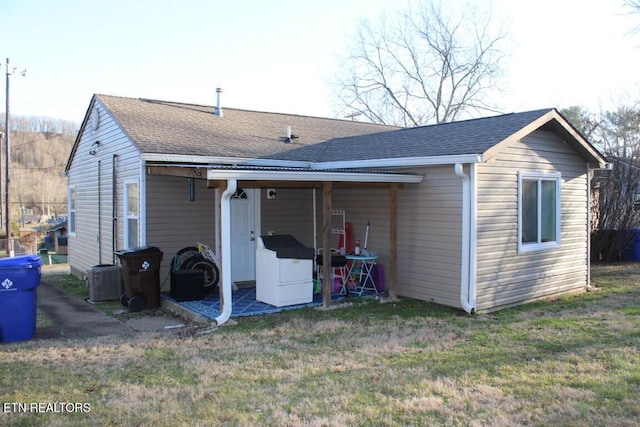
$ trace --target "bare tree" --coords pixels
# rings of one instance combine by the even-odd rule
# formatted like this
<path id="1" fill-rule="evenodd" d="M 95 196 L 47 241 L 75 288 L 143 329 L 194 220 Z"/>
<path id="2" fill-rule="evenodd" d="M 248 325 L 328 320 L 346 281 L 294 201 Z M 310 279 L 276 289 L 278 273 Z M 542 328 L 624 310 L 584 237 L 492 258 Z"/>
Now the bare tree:
<path id="1" fill-rule="evenodd" d="M 640 0 L 624 0 L 622 4 L 625 9 L 631 14 L 640 14 Z M 628 33 L 629 36 L 637 35 L 640 31 L 640 24 L 635 24 Z"/>
<path id="2" fill-rule="evenodd" d="M 345 67 L 337 78 L 337 96 L 343 113 L 363 115 L 372 122 L 408 126 L 454 121 L 463 113 L 474 111 L 497 111 L 496 105 L 486 99 L 488 92 L 497 88 L 497 80 L 502 75 L 501 60 L 504 56 L 501 48 L 506 39 L 502 29 L 492 32 L 490 14 L 483 14 L 469 6 L 455 15 L 450 2 L 446 12 L 439 0 L 424 0 L 415 7 L 391 16 L 382 16 L 377 26 L 365 21 L 359 25 L 348 56 L 343 62 Z"/>
<path id="3" fill-rule="evenodd" d="M 640 239 L 640 233 L 636 231 L 640 224 L 640 112 L 637 108 L 622 106 L 616 110 L 603 112 L 596 116 L 579 107 L 572 107 L 563 111 L 563 115 L 599 148 L 612 166 L 612 170 L 596 171 L 592 180 L 592 208 L 591 212 L 592 250 L 592 259 L 607 261 L 628 257 L 630 252 L 634 250 L 635 240 Z"/>

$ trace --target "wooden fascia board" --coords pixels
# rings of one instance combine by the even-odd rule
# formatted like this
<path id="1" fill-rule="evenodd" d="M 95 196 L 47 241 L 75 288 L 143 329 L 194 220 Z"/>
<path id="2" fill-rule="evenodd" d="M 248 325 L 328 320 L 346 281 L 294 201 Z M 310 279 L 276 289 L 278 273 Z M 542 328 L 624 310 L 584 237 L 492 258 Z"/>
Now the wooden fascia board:
<path id="1" fill-rule="evenodd" d="M 201 179 L 206 179 L 207 172 L 207 168 L 191 167 L 167 166 L 147 166 L 147 174 L 152 175 L 170 176 Z"/>

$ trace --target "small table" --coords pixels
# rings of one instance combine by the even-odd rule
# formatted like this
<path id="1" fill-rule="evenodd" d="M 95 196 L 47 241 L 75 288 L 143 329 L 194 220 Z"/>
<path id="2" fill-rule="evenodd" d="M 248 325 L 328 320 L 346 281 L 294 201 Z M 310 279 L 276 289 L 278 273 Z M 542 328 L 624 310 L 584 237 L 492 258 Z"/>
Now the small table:
<path id="1" fill-rule="evenodd" d="M 360 297 L 365 290 L 372 290 L 378 295 L 379 293 L 374 279 L 372 275 L 372 272 L 378 258 L 377 255 L 362 256 L 356 255 L 346 255 L 347 261 L 351 261 L 347 274 L 347 282 L 352 276 L 359 276 L 359 280 L 360 288 L 356 291 Z M 344 288 L 346 292 L 347 283 L 344 283 Z"/>

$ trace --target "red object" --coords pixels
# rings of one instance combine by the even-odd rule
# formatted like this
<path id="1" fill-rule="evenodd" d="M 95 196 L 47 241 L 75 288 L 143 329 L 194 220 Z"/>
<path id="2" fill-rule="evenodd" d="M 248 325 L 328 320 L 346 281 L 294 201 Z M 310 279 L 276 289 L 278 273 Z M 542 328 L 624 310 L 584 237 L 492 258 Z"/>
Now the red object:
<path id="1" fill-rule="evenodd" d="M 354 254 L 356 255 L 360 255 L 361 253 L 361 249 L 359 241 L 356 241 L 354 249 Z"/>
<path id="2" fill-rule="evenodd" d="M 338 249 L 344 247 L 345 247 L 347 254 L 351 254 L 354 250 L 353 229 L 351 222 L 345 222 L 345 233 L 340 235 L 338 246 Z M 346 237 L 346 244 L 345 241 L 345 235 Z"/>

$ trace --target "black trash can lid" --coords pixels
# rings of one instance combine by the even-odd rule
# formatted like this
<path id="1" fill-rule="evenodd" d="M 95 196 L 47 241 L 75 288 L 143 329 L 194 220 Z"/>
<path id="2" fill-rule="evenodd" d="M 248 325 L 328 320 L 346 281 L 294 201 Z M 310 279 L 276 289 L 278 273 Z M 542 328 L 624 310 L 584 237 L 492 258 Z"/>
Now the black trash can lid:
<path id="1" fill-rule="evenodd" d="M 119 256 L 135 255 L 152 254 L 161 253 L 161 250 L 159 248 L 152 246 L 143 246 L 139 247 L 136 247 L 118 251 L 115 251 L 115 254 Z"/>

